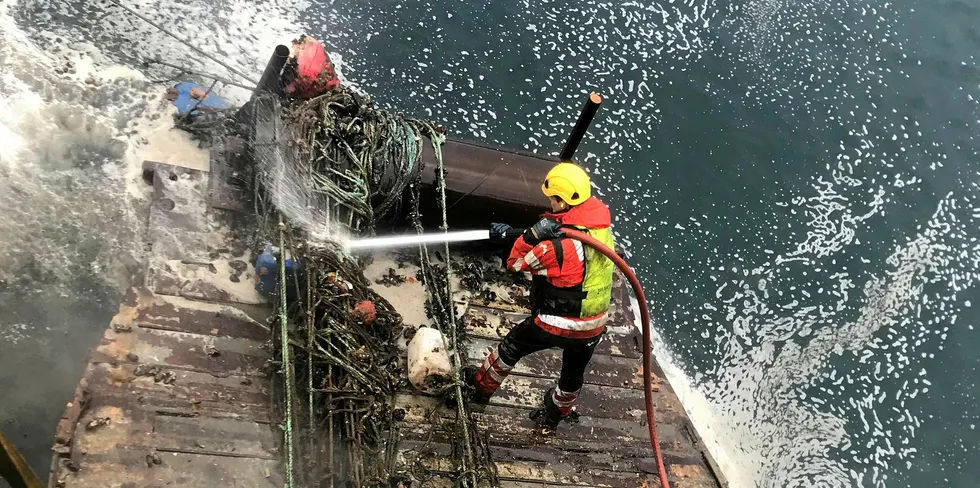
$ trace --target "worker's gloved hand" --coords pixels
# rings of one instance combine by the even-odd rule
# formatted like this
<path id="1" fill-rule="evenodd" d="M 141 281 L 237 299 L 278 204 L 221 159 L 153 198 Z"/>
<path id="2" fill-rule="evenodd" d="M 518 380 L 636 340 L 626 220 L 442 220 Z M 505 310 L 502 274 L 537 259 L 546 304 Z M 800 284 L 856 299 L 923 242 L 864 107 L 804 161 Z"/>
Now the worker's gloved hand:
<path id="1" fill-rule="evenodd" d="M 507 232 L 513 228 L 507 224 L 501 223 L 493 223 L 490 227 L 490 238 L 493 240 L 498 240 L 502 239 L 506 236 Z"/>
<path id="2" fill-rule="evenodd" d="M 560 225 L 557 221 L 549 218 L 544 218 L 536 223 L 525 231 L 523 235 L 524 241 L 531 245 L 535 245 L 543 241 L 557 238 L 564 235 L 564 231 L 561 230 Z"/>

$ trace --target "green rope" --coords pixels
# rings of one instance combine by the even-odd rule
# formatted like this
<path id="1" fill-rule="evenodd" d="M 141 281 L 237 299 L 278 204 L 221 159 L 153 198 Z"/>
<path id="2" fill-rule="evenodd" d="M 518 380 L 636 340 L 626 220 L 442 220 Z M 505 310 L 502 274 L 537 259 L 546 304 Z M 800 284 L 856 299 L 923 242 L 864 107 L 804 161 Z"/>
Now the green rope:
<path id="1" fill-rule="evenodd" d="M 462 361 L 459 354 L 455 309 L 455 305 L 452 298 L 452 264 L 447 240 L 444 250 L 446 258 L 446 291 L 447 303 L 443 303 L 437 292 L 432 293 L 434 300 L 438 300 L 440 307 L 448 314 L 450 331 L 449 344 L 446 344 L 446 334 L 438 320 L 434 321 L 443 339 L 443 346 L 447 351 L 451 349 L 453 362 L 451 372 L 455 391 L 457 414 L 463 437 L 464 451 L 463 465 L 460 474 L 460 479 L 469 478 L 473 481 L 470 486 L 476 487 L 476 476 L 473 446 L 468 426 L 468 414 L 462 392 L 462 382 L 460 373 Z M 445 136 L 427 126 L 430 141 L 438 165 L 436 177 L 439 188 L 440 204 L 442 212 L 442 224 L 441 228 L 444 232 L 448 231 L 446 196 L 445 171 L 441 148 L 445 141 Z M 428 261 L 427 250 L 423 244 L 422 249 L 423 255 L 423 264 Z"/>
<path id="2" fill-rule="evenodd" d="M 465 452 L 469 466 L 474 466 L 474 456 L 469 429 L 467 424 L 468 416 L 463 399 L 460 374 L 462 363 L 459 353 L 455 308 L 455 304 L 452 299 L 452 264 L 447 240 L 444 244 L 444 254 L 447 260 L 446 265 L 446 281 L 452 346 L 454 363 L 452 368 L 453 380 L 455 385 L 457 402 L 457 412 L 461 422 L 464 439 Z M 441 147 L 445 140 L 443 134 L 433 133 L 431 137 L 431 142 L 438 165 L 438 175 L 440 195 L 440 205 L 442 212 L 442 230 L 448 233 L 445 173 L 444 162 L 442 156 Z M 476 473 L 470 468 L 466 473 L 472 477 L 473 482 L 471 486 L 476 487 Z"/>
<path id="3" fill-rule="evenodd" d="M 314 414 L 313 362 L 307 358 L 307 378 L 308 400 L 308 426 L 310 438 L 311 450 L 313 450 L 315 429 Z M 307 334 L 307 351 L 312 350 L 314 341 L 314 307 L 312 305 L 313 298 L 312 293 L 312 287 L 308 285 L 307 290 L 306 304 L 307 308 L 306 320 Z M 298 287 L 300 280 L 298 276 L 297 267 L 294 267 L 294 274 L 296 281 Z M 315 270 L 310 270 L 310 278 L 311 282 L 316 280 Z"/>
<path id="4" fill-rule="evenodd" d="M 356 280 L 357 293 L 335 302 L 323 298 L 337 291 L 324 280 L 328 272 L 353 279 L 363 275 L 348 252 L 330 246 L 309 248 L 301 245 L 291 253 L 324 273 L 307 275 L 306 338 L 289 339 L 285 279 L 280 284 L 280 308 L 283 372 L 286 389 L 285 423 L 287 488 L 313 481 L 305 472 L 294 472 L 297 463 L 304 468 L 318 464 L 313 442 L 307 455 L 304 442 L 294 446 L 293 417 L 308 413 L 313 431 L 314 391 L 327 392 L 323 415 L 327 432 L 331 485 L 338 468 L 346 469 L 349 480 L 359 486 L 385 486 L 396 461 L 397 441 L 392 416 L 393 404 L 378 406 L 372 398 L 394 395 L 398 379 L 389 378 L 384 367 L 390 354 L 373 354 L 357 359 L 351 355 L 358 350 L 383 351 L 392 337 L 375 336 L 386 328 L 362 329 L 349 323 L 349 301 L 368 296 L 369 283 Z M 376 109 L 352 92 L 346 90 L 286 108 L 287 140 L 298 142 L 290 147 L 302 166 L 296 169 L 314 205 L 324 205 L 326 218 L 356 234 L 373 233 L 375 221 L 402 214 L 405 193 L 413 197 L 407 215 L 417 232 L 423 232 L 419 211 L 421 174 L 427 137 L 438 165 L 436 181 L 444 231 L 448 231 L 445 171 L 442 148 L 445 143 L 444 129 L 429 121 L 404 117 Z M 422 274 L 428 297 L 427 304 L 447 349 L 451 349 L 451 374 L 456 395 L 457 420 L 452 440 L 457 482 L 473 487 L 489 468 L 491 481 L 496 478 L 483 438 L 475 429 L 463 396 L 461 355 L 452 285 L 453 272 L 448 243 L 443 247 L 447 258 L 445 274 L 431 263 L 426 246 L 420 246 Z M 333 420 L 341 421 L 340 438 L 357 444 L 357 449 L 349 449 L 338 465 L 333 456 Z M 280 245 L 284 259 L 287 245 L 293 245 L 280 218 Z M 314 376 L 313 360 L 327 365 L 326 377 Z M 380 322 L 382 313 L 394 315 L 394 308 L 376 301 Z M 307 401 L 291 398 L 294 391 L 306 387 Z M 280 260 L 280 276 L 285 276 L 285 259 Z M 299 369 L 292 362 L 307 360 L 305 368 Z M 363 391 L 349 397 L 336 391 Z M 328 389 L 319 386 L 323 379 L 330 379 Z M 387 432 L 387 443 L 380 439 L 381 432 Z M 306 382 L 294 377 L 306 373 Z M 385 445 L 383 450 L 372 450 L 380 443 Z"/>
<path id="5" fill-rule="evenodd" d="M 293 470 L 293 442 L 292 419 L 292 388 L 293 382 L 292 365 L 289 359 L 289 347 L 287 310 L 286 287 L 285 252 L 285 224 L 280 220 L 280 252 L 279 263 L 280 299 L 279 303 L 280 309 L 280 328 L 282 355 L 282 364 L 285 375 L 285 381 L 286 415 L 284 429 L 284 433 L 287 455 L 285 488 L 292 488 L 294 475 Z"/>

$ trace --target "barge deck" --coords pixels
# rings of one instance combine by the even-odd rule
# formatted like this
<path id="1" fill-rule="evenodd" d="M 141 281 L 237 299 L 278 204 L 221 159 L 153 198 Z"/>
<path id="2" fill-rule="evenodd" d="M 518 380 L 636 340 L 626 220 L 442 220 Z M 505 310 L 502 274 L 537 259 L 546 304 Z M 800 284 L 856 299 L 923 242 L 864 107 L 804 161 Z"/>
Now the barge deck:
<path id="1" fill-rule="evenodd" d="M 246 253 L 227 230 L 240 222 L 242 189 L 234 185 L 223 155 L 235 153 L 217 148 L 210 173 L 148 162 L 145 172 L 153 187 L 147 234 L 148 261 L 89 360 L 83 378 L 57 429 L 49 486 L 71 488 L 134 488 L 175 486 L 284 487 L 281 429 L 274 419 L 273 363 L 270 359 L 269 306 L 251 289 L 254 270 Z M 528 488 L 557 487 L 657 487 L 657 471 L 644 422 L 640 337 L 628 286 L 617 274 L 612 319 L 590 367 L 577 409 L 579 423 L 560 425 L 557 436 L 542 435 L 528 418 L 559 370 L 560 353 L 547 350 L 530 356 L 519 364 L 488 407 L 471 414 L 486 436 L 501 486 Z M 675 488 L 723 487 L 727 486 L 655 360 L 654 396 L 659 431 L 669 478 Z M 422 466 L 434 476 L 411 486 L 453 486 L 450 446 L 439 429 L 440 419 L 454 416 L 439 399 L 418 394 L 406 387 L 393 400 L 406 413 L 400 424 L 399 463 Z M 467 362 L 475 364 L 529 311 L 513 298 L 527 291 L 513 288 L 489 297 L 459 293 L 454 298 L 465 319 Z M 399 309 L 424 302 L 423 286 L 410 280 L 395 287 L 375 286 L 378 295 L 398 294 L 389 300 Z M 490 149 L 455 142 L 473 160 L 498 158 Z M 373 265 L 365 272 L 371 281 L 391 271 L 385 265 Z M 454 190 L 461 194 L 483 177 L 477 174 Z M 406 325 L 418 325 L 409 313 L 403 313 Z M 411 276 L 412 269 L 395 271 Z"/>

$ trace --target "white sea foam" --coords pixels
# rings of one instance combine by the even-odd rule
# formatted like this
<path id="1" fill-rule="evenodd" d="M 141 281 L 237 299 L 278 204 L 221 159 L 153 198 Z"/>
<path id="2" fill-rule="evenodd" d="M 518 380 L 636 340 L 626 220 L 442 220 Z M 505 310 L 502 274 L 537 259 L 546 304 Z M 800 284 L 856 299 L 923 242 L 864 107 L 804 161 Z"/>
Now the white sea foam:
<path id="1" fill-rule="evenodd" d="M 233 79 L 235 75 L 194 53 L 170 37 L 111 4 L 99 2 L 21 2 L 2 0 L 0 6 L 0 146 L 0 207 L 5 209 L 0 225 L 0 284 L 23 293 L 34 287 L 58 291 L 66 299 L 78 291 L 71 285 L 82 278 L 111 287 L 126 286 L 142 254 L 142 228 L 141 203 L 150 189 L 141 179 L 141 162 L 151 160 L 207 170 L 208 154 L 184 133 L 173 128 L 174 108 L 164 97 L 167 84 L 152 81 L 177 75 L 177 70 L 143 62 L 154 58 Z M 241 71 L 257 78 L 276 43 L 286 43 L 304 30 L 295 19 L 295 4 L 232 2 L 214 10 L 205 2 L 190 2 L 177 6 L 169 3 L 137 0 L 124 3 L 162 24 Z M 247 99 L 248 91 L 217 83 L 215 92 L 235 103 Z M 204 77 L 192 80 L 207 83 Z"/>
<path id="2" fill-rule="evenodd" d="M 123 263 L 132 263 L 132 255 L 138 253 L 136 212 L 126 201 L 120 169 L 128 138 L 123 134 L 121 121 L 154 109 L 139 97 L 145 93 L 145 81 L 128 69 L 99 69 L 90 51 L 79 51 L 65 47 L 56 54 L 40 48 L 13 20 L 14 3 L 0 3 L 0 130 L 3 137 L 0 152 L 0 206 L 6 210 L 0 224 L 0 278 L 24 287 L 70 283 L 78 274 L 108 276 Z"/>
<path id="3" fill-rule="evenodd" d="M 481 13 L 461 15 L 428 1 L 414 5 L 413 12 L 433 21 L 406 29 L 394 24 L 400 15 L 334 10 L 327 16 L 336 37 L 414 43 L 408 35 L 425 37 L 400 68 L 357 58 L 359 80 L 378 92 L 406 93 L 401 103 L 449 125 L 456 135 L 554 155 L 586 90 L 595 89 L 608 99 L 582 150 L 598 184 L 597 194 L 620 204 L 615 223 L 617 238 L 632 242 L 631 257 L 650 284 L 672 309 L 658 303 L 659 325 L 672 344 L 656 343 L 666 372 L 733 487 L 887 486 L 883 473 L 915 459 L 914 445 L 924 419 L 904 401 L 927 390 L 914 364 L 945 347 L 943 343 L 963 304 L 959 295 L 977 280 L 976 243 L 966 234 L 980 218 L 973 183 L 951 182 L 937 198 L 931 193 L 953 151 L 975 160 L 936 128 L 923 128 L 923 111 L 912 111 L 916 93 L 885 102 L 897 90 L 888 83 L 907 78 L 905 55 L 897 24 L 907 18 L 902 6 L 772 0 L 725 4 L 718 2 L 526 1 L 505 20 Z M 690 161 L 663 161 L 657 155 L 685 153 L 682 144 L 714 146 L 714 139 L 734 140 L 730 134 L 675 134 L 674 128 L 690 129 L 688 99 L 696 117 L 722 117 L 733 125 L 720 127 L 777 145 L 787 139 L 752 133 L 750 109 L 780 117 L 764 125 L 784 132 L 812 131 L 812 146 L 791 154 L 768 146 L 757 153 L 790 154 L 808 160 L 752 161 L 733 150 L 724 176 L 756 174 L 753 188 L 741 188 L 731 209 L 718 194 L 704 198 L 715 205 L 678 218 L 674 214 L 702 204 L 692 183 L 682 193 L 669 186 L 687 182 L 675 174 L 699 166 Z M 949 97 L 977 106 L 975 81 Z M 912 197 L 920 207 L 935 205 L 935 216 L 916 215 L 900 202 Z M 709 181 L 720 176 L 700 170 L 688 179 Z M 686 259 L 708 241 L 717 246 Z M 789 179 L 787 175 L 805 166 L 810 173 Z M 676 137 L 657 141 L 662 132 Z"/>

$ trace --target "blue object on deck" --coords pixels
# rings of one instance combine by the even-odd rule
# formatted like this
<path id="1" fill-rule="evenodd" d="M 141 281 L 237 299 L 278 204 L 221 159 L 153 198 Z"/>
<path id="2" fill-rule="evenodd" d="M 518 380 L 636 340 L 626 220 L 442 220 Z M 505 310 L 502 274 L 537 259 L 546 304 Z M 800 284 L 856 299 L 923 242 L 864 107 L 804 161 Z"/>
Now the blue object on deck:
<path id="1" fill-rule="evenodd" d="M 230 104 L 212 91 L 198 106 L 198 101 L 189 96 L 192 89 L 198 88 L 207 93 L 208 87 L 191 82 L 182 82 L 174 87 L 178 90 L 178 98 L 172 102 L 177 108 L 179 113 L 186 113 L 192 110 L 197 104 L 197 108 L 217 108 L 215 109 L 230 108 Z"/>
<path id="2" fill-rule="evenodd" d="M 279 290 L 278 275 L 279 271 L 277 257 L 273 251 L 270 244 L 266 243 L 264 251 L 258 255 L 254 264 L 257 278 L 255 289 L 267 297 L 278 295 Z M 287 278 L 287 300 L 291 302 L 298 292 L 298 286 L 297 279 L 302 280 L 301 268 L 297 262 L 290 258 L 285 261 L 285 267 Z"/>
<path id="3" fill-rule="evenodd" d="M 256 259 L 254 266 L 257 277 L 255 289 L 264 295 L 268 296 L 275 292 L 277 281 L 278 268 L 275 256 L 271 249 L 271 245 L 267 243 L 264 250 Z"/>

